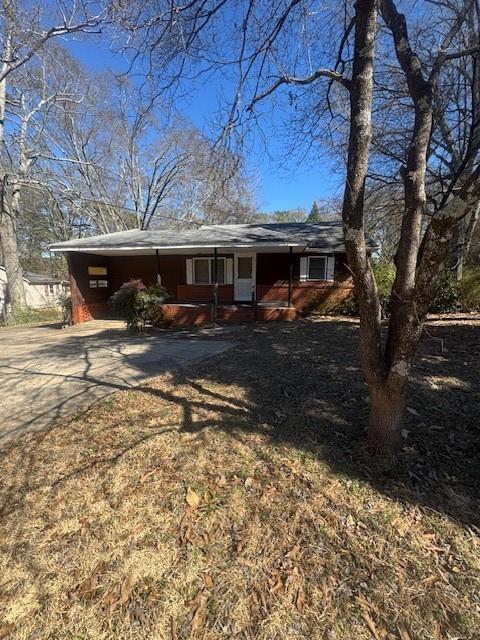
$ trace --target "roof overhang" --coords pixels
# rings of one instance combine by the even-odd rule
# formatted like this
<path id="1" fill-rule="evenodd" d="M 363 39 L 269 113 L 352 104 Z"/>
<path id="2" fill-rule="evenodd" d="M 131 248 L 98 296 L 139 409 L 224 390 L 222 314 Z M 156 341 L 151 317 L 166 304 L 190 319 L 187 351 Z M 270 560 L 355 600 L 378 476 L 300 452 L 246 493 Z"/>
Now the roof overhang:
<path id="1" fill-rule="evenodd" d="M 297 253 L 306 252 L 336 253 L 343 252 L 343 247 L 335 247 L 311 248 L 303 244 L 287 243 L 267 244 L 261 245 L 257 244 L 205 245 L 198 246 L 186 245 L 148 247 L 136 246 L 114 247 L 75 247 L 67 248 L 63 247 L 59 248 L 52 247 L 51 252 L 76 253 L 84 253 L 96 255 L 111 256 L 146 255 L 167 255 L 204 254 L 212 254 L 216 248 L 218 252 L 225 253 L 241 252 L 258 253 L 283 253 L 291 247 L 293 251 Z"/>

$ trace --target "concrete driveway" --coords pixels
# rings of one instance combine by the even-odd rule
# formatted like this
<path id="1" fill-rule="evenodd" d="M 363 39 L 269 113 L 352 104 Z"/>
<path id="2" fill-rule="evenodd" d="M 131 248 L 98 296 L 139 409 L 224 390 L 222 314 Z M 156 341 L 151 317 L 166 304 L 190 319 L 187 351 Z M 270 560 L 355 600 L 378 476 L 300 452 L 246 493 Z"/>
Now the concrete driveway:
<path id="1" fill-rule="evenodd" d="M 37 429 L 52 425 L 60 418 L 89 405 L 96 400 L 114 391 L 134 387 L 149 377 L 178 368 L 184 364 L 220 353 L 233 346 L 234 342 L 217 338 L 201 331 L 179 333 L 130 336 L 125 332 L 123 323 L 116 321 L 92 321 L 77 326 L 61 329 L 49 326 L 39 326 L 31 328 L 9 328 L 0 330 L 0 444 L 30 429 Z"/>

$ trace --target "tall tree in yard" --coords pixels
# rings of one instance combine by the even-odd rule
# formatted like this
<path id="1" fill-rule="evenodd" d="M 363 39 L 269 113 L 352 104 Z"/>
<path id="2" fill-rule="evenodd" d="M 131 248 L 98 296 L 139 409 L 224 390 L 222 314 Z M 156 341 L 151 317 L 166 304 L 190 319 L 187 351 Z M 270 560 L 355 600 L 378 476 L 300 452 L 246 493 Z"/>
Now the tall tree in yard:
<path id="1" fill-rule="evenodd" d="M 61 0 L 57 2 L 33 3 L 26 3 L 19 0 L 2 0 L 0 15 L 0 46 L 2 63 L 0 70 L 0 146 L 4 145 L 5 120 L 9 97 L 8 86 L 14 76 L 24 71 L 52 38 L 82 31 L 87 32 L 96 29 L 104 17 L 104 11 L 98 9 L 98 4 L 88 1 L 78 3 Z M 9 288 L 10 300 L 14 310 L 25 306 L 25 296 L 19 258 L 16 234 L 18 208 L 15 204 L 19 197 L 19 187 L 22 177 L 5 171 L 1 177 L 0 194 L 0 239 Z"/>
<path id="2" fill-rule="evenodd" d="M 398 11 L 395 0 L 360 0 L 321 7 L 297 0 L 234 3 L 196 0 L 185 5 L 165 5 L 163 13 L 149 3 L 139 0 L 123 12 L 122 25 L 141 37 L 141 46 L 148 56 L 151 80 L 168 91 L 185 77 L 200 77 L 216 66 L 236 71 L 236 87 L 223 133 L 226 140 L 263 117 L 256 108 L 270 99 L 294 108 L 291 125 L 302 145 L 315 148 L 316 140 L 331 148 L 342 147 L 348 137 L 342 214 L 346 252 L 358 295 L 360 320 L 359 345 L 361 365 L 370 393 L 369 442 L 372 452 L 399 448 L 410 373 L 435 284 L 447 260 L 453 232 L 460 221 L 475 218 L 480 192 L 478 93 L 477 69 L 479 60 L 479 10 L 476 0 L 412 3 L 409 14 L 415 36 L 412 41 L 405 16 Z M 399 240 L 395 253 L 396 275 L 390 302 L 391 313 L 384 341 L 377 288 L 365 246 L 364 198 L 367 181 L 376 179 L 386 166 L 394 167 L 392 175 L 400 178 L 403 191 Z M 450 95 L 458 82 L 464 82 L 467 108 L 460 115 L 453 110 Z M 448 138 L 462 126 L 465 144 Z M 375 45 L 381 46 L 381 55 L 375 59 Z M 394 128 L 388 125 L 392 117 L 397 117 Z M 232 27 L 231 12 L 237 17 Z M 459 71 L 460 60 L 465 70 Z"/>

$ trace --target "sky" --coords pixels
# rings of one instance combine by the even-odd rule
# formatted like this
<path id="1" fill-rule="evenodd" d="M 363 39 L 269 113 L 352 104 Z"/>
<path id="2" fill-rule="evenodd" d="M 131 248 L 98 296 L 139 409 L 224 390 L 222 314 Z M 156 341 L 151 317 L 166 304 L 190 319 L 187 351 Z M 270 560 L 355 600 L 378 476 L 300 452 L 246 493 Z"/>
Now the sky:
<path id="1" fill-rule="evenodd" d="M 247 157 L 247 167 L 258 187 L 256 200 L 260 210 L 266 212 L 299 208 L 310 211 L 314 200 L 320 201 L 341 195 L 342 187 L 342 179 L 329 164 L 325 156 L 299 165 L 298 159 L 291 157 L 286 160 L 277 126 L 276 131 L 269 131 L 264 128 L 264 142 L 261 143 L 253 133 Z M 207 132 L 212 115 L 218 107 L 218 91 L 228 95 L 230 87 L 221 86 L 213 80 L 200 87 L 195 87 L 187 98 L 183 98 L 176 106 L 182 115 L 192 121 L 201 132 Z M 120 72 L 125 70 L 125 62 L 121 56 L 109 50 L 105 43 L 90 37 L 73 40 L 64 43 L 71 53 L 88 68 L 97 72 L 108 70 Z"/>

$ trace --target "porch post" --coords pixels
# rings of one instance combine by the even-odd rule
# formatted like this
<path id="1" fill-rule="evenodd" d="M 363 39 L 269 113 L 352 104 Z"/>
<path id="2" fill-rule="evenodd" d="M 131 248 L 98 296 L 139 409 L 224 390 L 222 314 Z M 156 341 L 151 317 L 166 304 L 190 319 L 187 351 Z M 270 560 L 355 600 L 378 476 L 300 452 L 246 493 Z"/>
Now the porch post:
<path id="1" fill-rule="evenodd" d="M 217 318 L 218 302 L 218 250 L 215 246 L 214 251 L 214 286 L 213 307 L 214 305 L 213 312 L 213 319 L 215 322 Z"/>
<path id="2" fill-rule="evenodd" d="M 289 270 L 288 293 L 288 307 L 291 307 L 292 299 L 292 290 L 293 268 L 293 249 L 291 245 L 289 248 Z"/>
<path id="3" fill-rule="evenodd" d="M 160 285 L 162 284 L 160 272 L 160 262 L 159 251 L 160 250 L 156 249 L 156 280 L 158 285 Z"/>

